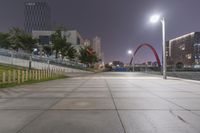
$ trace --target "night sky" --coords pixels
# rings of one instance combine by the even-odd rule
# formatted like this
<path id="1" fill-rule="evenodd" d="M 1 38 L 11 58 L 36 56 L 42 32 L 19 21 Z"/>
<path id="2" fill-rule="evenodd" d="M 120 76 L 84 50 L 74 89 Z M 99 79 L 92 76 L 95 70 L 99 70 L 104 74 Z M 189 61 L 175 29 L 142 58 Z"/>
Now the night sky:
<path id="1" fill-rule="evenodd" d="M 174 38 L 180 35 L 195 31 L 200 31 L 200 0 L 46 0 L 50 5 L 52 12 L 52 21 L 54 25 L 58 25 L 64 26 L 68 29 L 75 29 L 79 31 L 83 37 L 91 39 L 96 35 L 102 38 L 103 51 L 105 55 L 105 61 L 119 60 L 122 61 L 127 62 L 131 59 L 127 54 L 127 50 L 132 48 L 135 49 L 140 43 L 150 43 L 155 47 L 161 58 L 161 24 L 149 24 L 149 16 L 157 12 L 161 14 L 166 18 L 167 40 Z M 24 8 L 24 0 L 1 0 L 0 9 L 0 31 L 3 32 L 14 26 L 23 28 L 24 18 L 23 14 Z M 143 62 L 149 60 L 155 60 L 151 51 L 147 49 L 141 49 L 137 56 L 136 62 Z"/>

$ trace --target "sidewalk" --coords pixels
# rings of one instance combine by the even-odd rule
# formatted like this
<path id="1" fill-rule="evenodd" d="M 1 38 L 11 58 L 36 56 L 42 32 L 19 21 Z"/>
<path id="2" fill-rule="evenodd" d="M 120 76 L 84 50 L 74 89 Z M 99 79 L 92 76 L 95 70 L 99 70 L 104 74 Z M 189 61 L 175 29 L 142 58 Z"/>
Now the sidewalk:
<path id="1" fill-rule="evenodd" d="M 161 76 L 138 73 L 99 73 L 70 78 L 29 85 L 19 86 L 14 88 L 4 89 L 0 89 L 0 133 L 200 133 L 200 82 L 194 82 L 172 78 L 164 81 Z"/>

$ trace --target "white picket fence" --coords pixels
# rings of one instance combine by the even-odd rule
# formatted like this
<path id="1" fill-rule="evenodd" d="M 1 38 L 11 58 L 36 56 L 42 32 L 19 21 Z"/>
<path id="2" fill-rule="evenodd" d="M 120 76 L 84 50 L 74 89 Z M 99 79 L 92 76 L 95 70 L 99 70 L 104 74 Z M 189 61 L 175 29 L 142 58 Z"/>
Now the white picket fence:
<path id="1" fill-rule="evenodd" d="M 38 81 L 50 79 L 57 78 L 63 76 L 65 76 L 64 70 L 60 69 L 54 69 L 36 70 L 20 69 L 18 70 L 5 70 L 0 76 L 0 85 L 4 84 L 8 84 L 15 83 L 19 84 L 23 83 L 27 81 Z"/>

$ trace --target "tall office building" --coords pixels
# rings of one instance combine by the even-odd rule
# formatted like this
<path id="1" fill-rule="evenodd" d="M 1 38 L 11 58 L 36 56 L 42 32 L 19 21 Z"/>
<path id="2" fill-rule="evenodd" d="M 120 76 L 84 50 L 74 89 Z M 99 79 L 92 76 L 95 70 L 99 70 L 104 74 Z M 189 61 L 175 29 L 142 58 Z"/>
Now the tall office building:
<path id="1" fill-rule="evenodd" d="M 102 58 L 101 55 L 102 55 L 101 48 L 101 39 L 100 38 L 96 36 L 93 40 L 92 47 L 93 49 L 96 53 L 98 58 L 101 59 Z"/>
<path id="2" fill-rule="evenodd" d="M 25 2 L 25 9 L 24 13 L 25 17 L 24 27 L 26 32 L 29 33 L 30 33 L 34 30 L 50 30 L 51 26 L 51 10 L 50 8 L 46 2 Z"/>

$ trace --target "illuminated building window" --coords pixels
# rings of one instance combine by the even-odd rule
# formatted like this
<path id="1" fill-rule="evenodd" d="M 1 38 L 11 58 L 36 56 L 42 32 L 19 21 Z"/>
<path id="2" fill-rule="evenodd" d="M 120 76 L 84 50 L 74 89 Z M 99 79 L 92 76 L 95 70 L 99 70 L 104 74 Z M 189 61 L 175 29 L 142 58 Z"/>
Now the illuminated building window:
<path id="1" fill-rule="evenodd" d="M 186 57 L 188 59 L 192 59 L 192 54 L 187 54 Z"/>
<path id="2" fill-rule="evenodd" d="M 179 49 L 183 51 L 185 50 L 185 44 L 183 44 L 179 46 Z"/>

